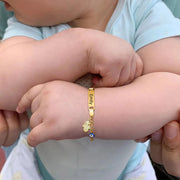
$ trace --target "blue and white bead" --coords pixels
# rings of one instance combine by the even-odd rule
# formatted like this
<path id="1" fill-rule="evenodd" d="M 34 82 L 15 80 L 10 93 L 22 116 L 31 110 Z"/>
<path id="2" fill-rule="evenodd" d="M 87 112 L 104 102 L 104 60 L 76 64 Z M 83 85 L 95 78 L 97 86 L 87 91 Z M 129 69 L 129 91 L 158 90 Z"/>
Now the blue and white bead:
<path id="1" fill-rule="evenodd" d="M 89 137 L 92 138 L 96 137 L 95 136 L 95 134 L 93 133 L 89 133 Z"/>

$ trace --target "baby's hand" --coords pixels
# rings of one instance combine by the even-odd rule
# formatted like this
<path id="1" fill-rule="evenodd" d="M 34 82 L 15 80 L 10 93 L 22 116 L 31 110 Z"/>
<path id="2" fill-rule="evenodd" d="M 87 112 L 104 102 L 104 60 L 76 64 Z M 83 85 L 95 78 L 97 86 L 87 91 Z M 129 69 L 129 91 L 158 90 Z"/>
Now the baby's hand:
<path id="1" fill-rule="evenodd" d="M 29 135 L 27 140 L 29 145 L 36 146 L 41 143 L 51 139 L 52 140 L 73 139 L 82 137 L 85 135 L 83 131 L 82 125 L 85 119 L 88 119 L 88 111 L 86 107 L 87 105 L 87 89 L 75 84 L 61 81 L 53 81 L 48 83 L 42 84 L 35 86 L 28 91 L 22 98 L 16 110 L 20 113 L 24 112 L 28 107 L 31 107 L 32 115 L 30 121 L 30 125 L 32 129 Z"/>
<path id="2" fill-rule="evenodd" d="M 18 112 L 8 111 L 2 111 L 1 109 L 0 114 L 0 146 L 9 146 L 13 144 L 18 138 L 20 133 L 27 128 L 29 124 L 28 117 L 26 113 L 20 114 L 16 113 Z"/>
<path id="3" fill-rule="evenodd" d="M 93 82 L 96 87 L 109 86 L 118 86 L 127 84 L 134 80 L 134 79 L 142 74 L 143 69 L 143 65 L 141 59 L 130 44 L 126 41 L 117 37 L 104 33 L 103 32 L 103 36 L 97 32 L 97 37 L 96 39 L 96 33 L 94 37 L 95 37 L 96 41 L 91 41 L 93 42 L 89 50 L 89 68 L 91 73 L 100 75 L 103 78 L 98 78 L 98 76 L 93 79 Z"/>

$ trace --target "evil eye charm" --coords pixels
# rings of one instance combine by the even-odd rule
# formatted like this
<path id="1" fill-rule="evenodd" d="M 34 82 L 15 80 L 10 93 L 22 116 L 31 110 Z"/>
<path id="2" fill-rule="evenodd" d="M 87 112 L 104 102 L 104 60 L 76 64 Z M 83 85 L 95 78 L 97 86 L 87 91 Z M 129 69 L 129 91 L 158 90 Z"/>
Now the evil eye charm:
<path id="1" fill-rule="evenodd" d="M 95 136 L 95 134 L 93 133 L 89 133 L 89 137 L 92 138 L 96 137 Z"/>

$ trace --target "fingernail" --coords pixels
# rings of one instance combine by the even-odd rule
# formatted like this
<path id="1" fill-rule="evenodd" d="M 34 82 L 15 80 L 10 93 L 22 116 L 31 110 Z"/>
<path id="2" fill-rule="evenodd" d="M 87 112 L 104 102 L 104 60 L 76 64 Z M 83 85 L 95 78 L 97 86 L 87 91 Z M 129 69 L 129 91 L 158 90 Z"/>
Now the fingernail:
<path id="1" fill-rule="evenodd" d="M 153 133 L 151 137 L 152 140 L 158 142 L 160 142 L 162 138 L 162 132 L 160 131 L 156 131 L 158 132 Z"/>
<path id="2" fill-rule="evenodd" d="M 19 114 L 20 111 L 18 107 L 16 108 L 16 112 L 18 112 Z"/>
<path id="3" fill-rule="evenodd" d="M 16 112 L 21 113 L 22 113 L 22 111 L 20 107 L 19 106 L 16 108 Z"/>
<path id="4" fill-rule="evenodd" d="M 173 125 L 167 125 L 165 128 L 165 132 L 164 130 L 165 135 L 168 139 L 172 139 L 176 137 L 178 135 L 178 131 L 179 131 L 178 127 Z"/>

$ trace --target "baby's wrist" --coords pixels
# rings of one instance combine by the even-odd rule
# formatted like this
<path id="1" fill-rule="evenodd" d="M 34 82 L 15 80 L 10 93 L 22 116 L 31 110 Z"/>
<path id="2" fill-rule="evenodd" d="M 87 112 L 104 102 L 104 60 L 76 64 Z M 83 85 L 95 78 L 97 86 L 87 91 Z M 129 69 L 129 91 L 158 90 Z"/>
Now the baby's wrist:
<path id="1" fill-rule="evenodd" d="M 98 43 L 102 41 L 103 42 L 104 37 L 102 32 L 97 30 L 87 29 L 83 29 L 82 36 L 82 41 L 85 48 L 86 55 L 86 59 L 85 59 L 87 67 L 88 74 L 89 73 L 95 74 L 97 73 L 96 64 L 96 60 L 99 53 L 98 51 L 97 50 L 99 47 Z M 98 54 L 96 53 L 98 52 Z"/>
<path id="2" fill-rule="evenodd" d="M 89 59 L 89 50 L 90 50 L 92 46 L 91 44 L 92 38 L 91 33 L 92 35 L 92 30 L 83 28 L 73 28 L 75 38 L 77 38 L 78 42 L 78 47 L 75 47 L 81 50 L 79 55 L 80 55 L 79 61 L 80 59 L 79 66 L 79 67 L 83 68 L 83 71 L 88 72 L 86 73 L 90 72 L 89 69 L 90 60 Z"/>

